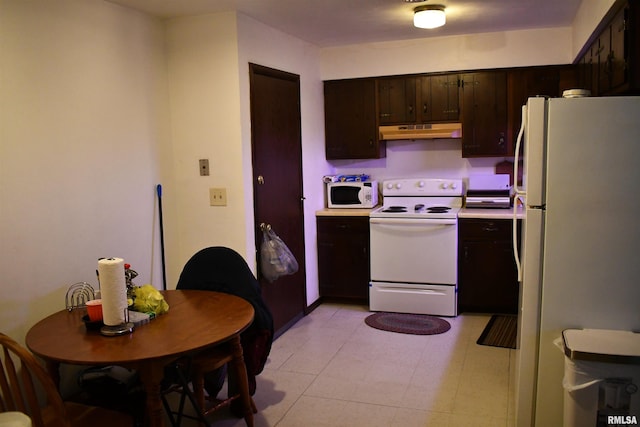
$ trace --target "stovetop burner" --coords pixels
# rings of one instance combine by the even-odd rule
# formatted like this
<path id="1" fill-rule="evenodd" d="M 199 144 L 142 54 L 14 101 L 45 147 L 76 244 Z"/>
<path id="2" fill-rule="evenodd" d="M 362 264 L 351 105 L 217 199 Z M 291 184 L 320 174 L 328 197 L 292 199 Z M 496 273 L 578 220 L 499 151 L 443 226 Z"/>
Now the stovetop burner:
<path id="1" fill-rule="evenodd" d="M 445 206 L 432 206 L 425 209 L 430 213 L 445 213 L 451 210 L 451 207 Z"/>
<path id="2" fill-rule="evenodd" d="M 404 206 L 390 206 L 382 210 L 383 212 L 400 213 L 407 212 L 407 208 Z"/>

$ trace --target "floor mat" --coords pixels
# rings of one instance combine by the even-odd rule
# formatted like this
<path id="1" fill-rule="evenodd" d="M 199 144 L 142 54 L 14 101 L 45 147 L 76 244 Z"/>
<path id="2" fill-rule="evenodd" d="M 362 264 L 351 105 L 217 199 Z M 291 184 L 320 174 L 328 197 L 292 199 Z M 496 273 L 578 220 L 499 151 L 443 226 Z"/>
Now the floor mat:
<path id="1" fill-rule="evenodd" d="M 449 330 L 451 326 L 446 320 L 436 317 L 427 315 L 380 312 L 368 316 L 364 322 L 371 327 L 382 330 L 399 333 L 421 335 L 427 335 L 440 334 Z"/>
<path id="2" fill-rule="evenodd" d="M 513 315 L 493 315 L 477 341 L 477 344 L 481 345 L 501 347 L 514 349 L 516 348 L 517 326 L 517 316 Z"/>

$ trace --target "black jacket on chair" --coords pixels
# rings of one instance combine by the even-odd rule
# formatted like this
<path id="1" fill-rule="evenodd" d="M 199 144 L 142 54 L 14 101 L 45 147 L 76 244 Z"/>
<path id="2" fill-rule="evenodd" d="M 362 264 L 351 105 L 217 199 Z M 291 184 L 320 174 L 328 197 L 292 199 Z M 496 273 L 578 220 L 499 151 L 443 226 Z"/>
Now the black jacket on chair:
<path id="1" fill-rule="evenodd" d="M 250 327 L 241 334 L 241 338 L 245 362 L 249 379 L 249 388 L 252 396 L 255 392 L 255 376 L 262 372 L 271 348 L 274 330 L 272 314 L 261 297 L 261 287 L 243 257 L 235 251 L 226 247 L 210 247 L 201 250 L 191 257 L 184 267 L 177 284 L 177 289 L 205 290 L 214 291 L 230 294 L 243 298 L 253 306 L 255 313 L 254 321 Z"/>

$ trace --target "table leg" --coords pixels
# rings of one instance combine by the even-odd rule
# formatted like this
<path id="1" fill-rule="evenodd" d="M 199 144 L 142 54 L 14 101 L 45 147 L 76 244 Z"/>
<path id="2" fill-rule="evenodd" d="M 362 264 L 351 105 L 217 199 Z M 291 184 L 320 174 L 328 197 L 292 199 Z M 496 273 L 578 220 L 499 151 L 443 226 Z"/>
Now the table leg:
<path id="1" fill-rule="evenodd" d="M 60 363 L 56 361 L 48 360 L 45 361 L 46 368 L 48 372 L 53 380 L 54 383 L 59 390 L 60 386 Z"/>
<path id="2" fill-rule="evenodd" d="M 239 389 L 244 415 L 245 421 L 248 427 L 253 427 L 253 414 L 254 410 L 251 397 L 249 392 L 247 372 L 243 357 L 243 351 L 239 334 L 233 337 L 230 341 L 231 349 L 233 356 L 231 364 L 235 372 Z"/>
<path id="3" fill-rule="evenodd" d="M 148 361 L 146 363 L 140 364 L 137 368 L 146 393 L 145 426 L 150 427 L 164 427 L 164 410 L 161 397 L 161 383 L 163 376 L 163 369 L 165 362 L 156 362 Z"/>

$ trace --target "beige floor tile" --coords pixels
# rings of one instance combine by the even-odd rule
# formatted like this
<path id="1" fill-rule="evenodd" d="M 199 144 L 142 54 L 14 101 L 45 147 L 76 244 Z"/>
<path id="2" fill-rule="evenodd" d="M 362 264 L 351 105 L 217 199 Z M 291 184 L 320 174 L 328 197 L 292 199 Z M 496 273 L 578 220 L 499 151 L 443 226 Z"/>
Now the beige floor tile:
<path id="1" fill-rule="evenodd" d="M 490 315 L 463 315 L 446 319 L 452 328 L 444 334 L 429 336 L 416 336 L 381 331 L 367 326 L 363 321 L 370 313 L 366 307 L 324 303 L 275 340 L 266 368 L 259 377 L 255 400 L 258 410 L 255 419 L 255 427 L 476 427 L 506 427 L 513 415 L 508 408 L 512 402 L 513 350 L 476 345 L 476 341 L 489 320 Z M 215 427 L 240 427 L 246 424 L 224 413 L 216 417 Z M 196 427 L 196 423 L 184 423 L 184 427 Z"/>

